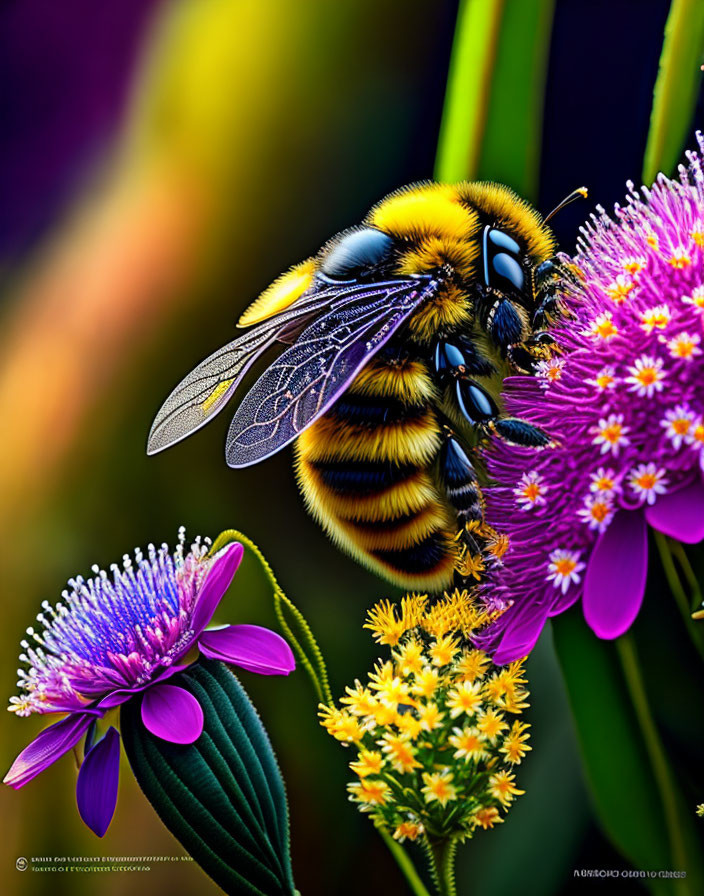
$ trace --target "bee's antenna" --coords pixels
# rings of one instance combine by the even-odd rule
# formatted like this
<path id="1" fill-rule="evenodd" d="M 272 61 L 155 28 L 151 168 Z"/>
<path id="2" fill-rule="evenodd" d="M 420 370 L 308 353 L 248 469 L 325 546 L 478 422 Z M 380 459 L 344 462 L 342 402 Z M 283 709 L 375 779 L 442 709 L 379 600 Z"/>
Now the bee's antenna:
<path id="1" fill-rule="evenodd" d="M 572 202 L 580 198 L 587 198 L 588 194 L 588 191 L 586 187 L 581 187 L 574 190 L 566 197 L 548 214 L 543 223 L 547 223 L 555 214 Z"/>

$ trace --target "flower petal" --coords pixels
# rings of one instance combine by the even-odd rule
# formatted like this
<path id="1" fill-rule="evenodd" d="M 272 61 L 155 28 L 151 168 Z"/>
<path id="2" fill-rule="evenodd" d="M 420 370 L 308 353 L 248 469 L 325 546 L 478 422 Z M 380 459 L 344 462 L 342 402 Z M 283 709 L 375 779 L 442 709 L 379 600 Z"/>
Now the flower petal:
<path id="1" fill-rule="evenodd" d="M 217 554 L 201 588 L 193 614 L 191 627 L 197 637 L 209 623 L 219 603 L 229 586 L 241 561 L 244 551 L 242 544 L 236 542 L 228 545 Z"/>
<path id="2" fill-rule="evenodd" d="M 584 615 L 588 624 L 599 637 L 609 639 L 617 637 L 625 632 L 635 619 L 643 600 L 647 573 L 647 529 L 645 517 L 641 512 L 621 510 L 615 516 L 607 529 L 597 542 L 588 564 L 585 579 L 583 602 Z"/>
<path id="3" fill-rule="evenodd" d="M 254 625 L 240 624 L 203 632 L 199 637 L 198 645 L 203 655 L 209 658 L 233 664 L 252 672 L 267 675 L 287 675 L 295 669 L 295 660 L 289 644 L 278 634 L 266 628 Z"/>
<path id="4" fill-rule="evenodd" d="M 647 522 L 655 529 L 686 544 L 694 544 L 704 539 L 704 484 L 698 481 L 675 492 L 660 496 L 655 503 L 647 508 L 645 514 Z"/>
<path id="5" fill-rule="evenodd" d="M 204 718 L 202 709 L 198 701 L 191 693 L 180 687 L 168 684 L 159 684 L 145 691 L 141 706 L 141 718 L 146 728 L 154 735 L 164 740 L 180 744 L 189 744 L 195 742 L 202 733 Z"/>
<path id="6" fill-rule="evenodd" d="M 528 604 L 516 609 L 514 618 L 509 623 L 498 647 L 493 657 L 493 662 L 497 665 L 503 665 L 524 657 L 531 651 L 542 631 L 548 616 L 549 606 L 539 606 Z"/>
<path id="7" fill-rule="evenodd" d="M 160 682 L 164 681 L 187 668 L 189 664 L 181 664 L 175 663 L 153 678 L 149 683 L 129 688 L 116 689 L 103 698 L 97 705 L 99 709 L 104 710 L 116 707 L 127 701 L 136 694 L 144 691 L 148 688 Z"/>
<path id="8" fill-rule="evenodd" d="M 75 713 L 53 724 L 42 731 L 17 757 L 4 779 L 4 783 L 16 789 L 22 787 L 76 745 L 84 734 L 95 717 L 95 713 Z"/>
<path id="9" fill-rule="evenodd" d="M 86 755 L 79 771 L 76 790 L 77 803 L 80 816 L 86 825 L 99 837 L 103 837 L 109 826 L 115 811 L 118 789 L 120 745 L 120 735 L 114 727 L 110 727 L 104 737 L 94 745 Z"/>

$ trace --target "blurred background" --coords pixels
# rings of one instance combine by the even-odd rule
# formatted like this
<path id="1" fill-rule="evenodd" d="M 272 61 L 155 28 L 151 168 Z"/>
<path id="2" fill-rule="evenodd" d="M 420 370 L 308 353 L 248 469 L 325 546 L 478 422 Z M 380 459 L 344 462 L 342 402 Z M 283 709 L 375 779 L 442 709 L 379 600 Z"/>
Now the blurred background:
<path id="1" fill-rule="evenodd" d="M 0 692 L 12 694 L 20 640 L 43 600 L 56 601 L 67 577 L 113 561 L 138 544 L 175 540 L 178 527 L 213 536 L 229 526 L 243 529 L 262 548 L 287 592 L 309 618 L 328 660 L 335 694 L 367 670 L 378 653 L 361 626 L 368 606 L 394 591 L 337 552 L 303 511 L 286 451 L 244 472 L 226 468 L 223 449 L 228 414 L 170 452 L 147 459 L 144 444 L 153 416 L 168 392 L 200 359 L 231 338 L 239 312 L 281 271 L 311 254 L 336 231 L 359 221 L 374 201 L 405 183 L 432 178 L 456 20 L 457 0 L 293 3 L 273 0 L 5 0 L 0 9 L 0 416 L 0 539 L 3 611 Z M 578 225 L 597 202 L 607 207 L 623 195 L 626 178 L 639 179 L 668 4 L 665 0 L 561 0 L 539 4 L 509 0 L 514 31 L 539 8 L 537 54 L 538 106 L 532 111 L 534 152 L 517 175 L 515 156 L 525 60 L 500 46 L 501 72 L 489 99 L 492 127 L 477 149 L 476 176 L 509 182 L 546 212 L 574 187 L 587 183 L 590 203 L 569 207 L 555 222 L 562 248 L 573 249 Z M 576 887 L 573 868 L 628 866 L 602 836 L 582 775 L 577 739 L 548 631 L 529 662 L 534 746 L 518 781 L 527 791 L 500 830 L 479 835 L 460 857 L 460 875 L 476 894 L 554 894 Z M 346 755 L 317 725 L 306 678 L 264 679 L 241 675 L 268 728 L 288 786 L 296 885 L 305 895 L 402 892 L 401 877 L 370 824 L 345 799 Z M 73 765 L 66 757 L 22 791 L 0 790 L 4 834 L 0 848 L 0 889 L 3 893 L 87 895 L 96 888 L 94 877 L 16 872 L 17 856 L 182 854 L 182 849 L 161 825 L 124 765 L 116 819 L 102 842 L 81 825 L 75 806 Z M 100 875 L 102 893 L 205 894 L 217 889 L 193 864 L 160 865 L 147 874 Z M 246 559 L 223 607 L 223 618 L 274 626 L 270 597 L 253 559 Z M 701 723 L 687 717 L 687 686 L 662 720 L 686 746 L 675 759 L 688 773 L 700 761 Z M 4 770 L 42 723 L 8 716 L 3 720 L 0 762 Z M 657 638 L 667 620 L 649 604 L 638 624 L 645 638 Z M 701 96 L 694 119 L 703 122 Z"/>

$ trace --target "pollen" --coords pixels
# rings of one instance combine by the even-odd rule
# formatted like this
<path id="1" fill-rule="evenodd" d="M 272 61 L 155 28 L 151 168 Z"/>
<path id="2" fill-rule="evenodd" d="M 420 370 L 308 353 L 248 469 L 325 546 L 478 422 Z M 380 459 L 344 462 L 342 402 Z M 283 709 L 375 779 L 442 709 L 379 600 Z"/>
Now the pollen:
<path id="1" fill-rule="evenodd" d="M 695 244 L 700 247 L 704 247 L 704 230 L 701 226 L 692 230 L 690 235 Z"/>

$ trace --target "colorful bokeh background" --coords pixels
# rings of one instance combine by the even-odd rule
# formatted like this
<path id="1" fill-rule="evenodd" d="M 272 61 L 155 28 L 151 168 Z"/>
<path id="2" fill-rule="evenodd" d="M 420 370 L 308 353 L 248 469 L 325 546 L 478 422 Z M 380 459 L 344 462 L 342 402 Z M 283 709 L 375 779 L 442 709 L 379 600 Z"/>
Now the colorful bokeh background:
<path id="1" fill-rule="evenodd" d="M 20 639 L 44 600 L 56 601 L 68 576 L 114 561 L 135 545 L 174 540 L 180 523 L 192 534 L 242 528 L 261 546 L 289 595 L 307 615 L 328 658 L 335 693 L 367 670 L 378 653 L 361 624 L 372 601 L 396 593 L 335 550 L 304 512 L 293 478 L 289 450 L 248 471 L 229 471 L 222 456 L 227 416 L 163 456 L 147 458 L 144 443 L 153 415 L 172 386 L 205 355 L 231 338 L 239 312 L 282 270 L 312 253 L 333 233 L 360 220 L 370 205 L 397 186 L 433 176 L 458 8 L 456 0 L 292 3 L 274 0 L 8 0 L 0 10 L 0 421 L 0 532 L 3 607 L 0 660 L 0 692 L 12 694 Z M 608 206 L 622 196 L 626 178 L 639 179 L 668 4 L 665 0 L 507 0 L 505 11 L 514 44 L 533 34 L 530 54 L 499 42 L 497 76 L 485 98 L 490 124 L 475 148 L 475 175 L 508 182 L 545 212 L 574 187 L 589 185 L 589 206 L 571 206 L 554 223 L 564 249 L 573 248 L 579 223 L 596 202 Z M 482 833 L 460 855 L 459 874 L 475 894 L 554 894 L 578 887 L 573 868 L 630 867 L 602 833 L 604 820 L 590 797 L 570 708 L 548 630 L 529 662 L 534 748 L 519 777 L 526 792 L 500 830 Z M 271 735 L 288 786 L 296 884 L 305 895 L 402 893 L 399 873 L 370 825 L 345 799 L 346 755 L 318 726 L 304 675 L 267 680 L 241 675 Z M 125 763 L 116 818 L 102 842 L 81 825 L 74 803 L 74 769 L 68 756 L 19 793 L 0 790 L 4 834 L 0 848 L 0 892 L 28 894 L 148 893 L 187 896 L 217 891 L 194 864 L 155 864 L 149 874 L 51 875 L 15 870 L 17 856 L 179 855 L 183 852 L 144 800 Z M 652 593 L 637 626 L 671 756 L 694 802 L 703 734 L 688 644 L 679 640 L 676 612 Z M 270 596 L 254 560 L 246 559 L 223 607 L 223 619 L 274 625 Z M 5 766 L 40 727 L 40 719 L 3 719 L 0 764 Z M 600 694 L 584 667 L 582 686 L 598 728 Z M 535 80 L 537 103 L 527 108 L 520 98 L 527 78 Z M 520 153 L 529 117 L 532 153 Z M 704 122 L 701 95 L 692 121 Z M 620 893 L 641 885 L 619 881 Z"/>

